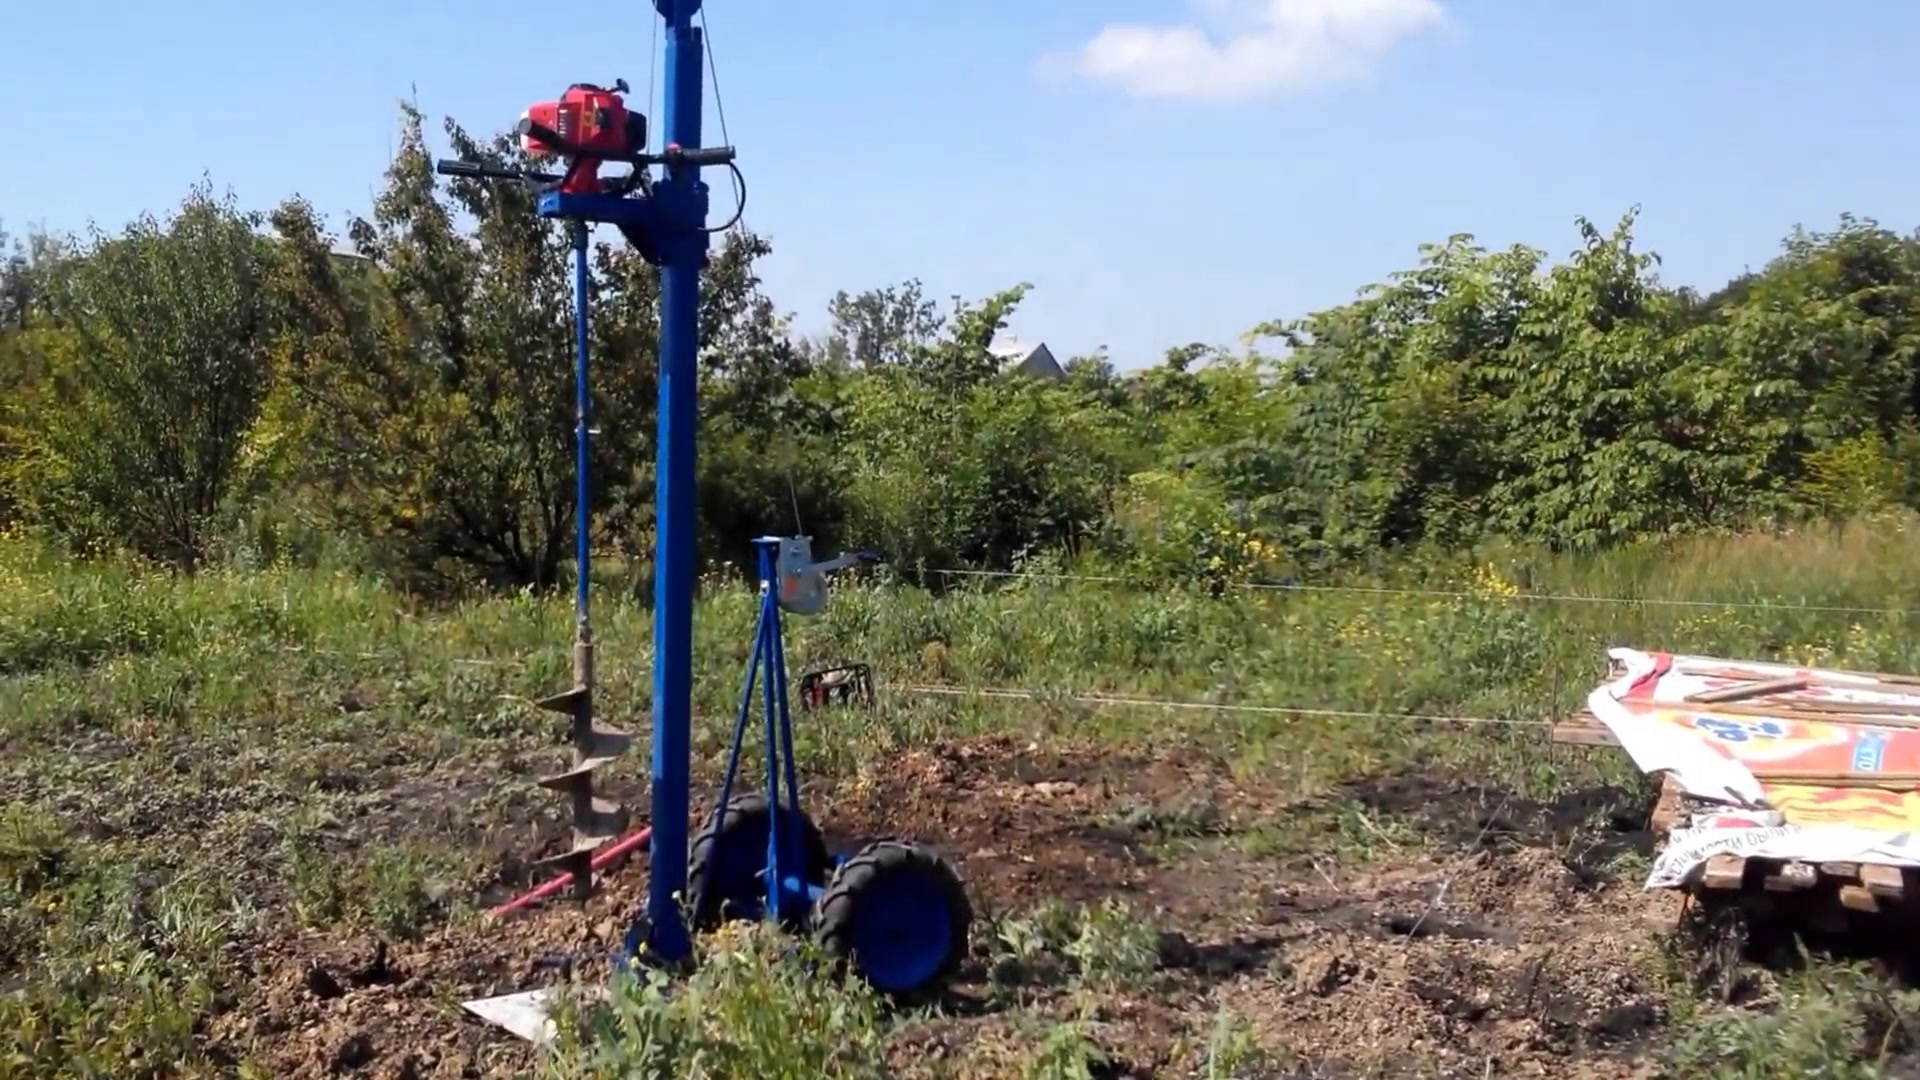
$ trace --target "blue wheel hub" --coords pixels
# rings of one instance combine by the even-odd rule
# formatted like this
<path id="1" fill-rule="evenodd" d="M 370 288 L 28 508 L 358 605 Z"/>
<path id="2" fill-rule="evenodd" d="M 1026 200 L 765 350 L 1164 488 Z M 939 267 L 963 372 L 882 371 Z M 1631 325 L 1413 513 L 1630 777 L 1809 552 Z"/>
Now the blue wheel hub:
<path id="1" fill-rule="evenodd" d="M 934 882 L 920 875 L 903 873 L 884 876 L 862 897 L 852 934 L 853 958 L 865 977 L 883 992 L 902 992 L 916 990 L 940 973 L 953 949 L 952 914 L 948 897 Z"/>
<path id="2" fill-rule="evenodd" d="M 851 964 L 873 988 L 896 999 L 921 998 L 938 991 L 966 957 L 972 914 L 962 883 L 950 865 L 929 847 L 896 841 L 880 841 L 841 865 L 819 898 L 815 911 L 814 933 L 829 956 Z"/>

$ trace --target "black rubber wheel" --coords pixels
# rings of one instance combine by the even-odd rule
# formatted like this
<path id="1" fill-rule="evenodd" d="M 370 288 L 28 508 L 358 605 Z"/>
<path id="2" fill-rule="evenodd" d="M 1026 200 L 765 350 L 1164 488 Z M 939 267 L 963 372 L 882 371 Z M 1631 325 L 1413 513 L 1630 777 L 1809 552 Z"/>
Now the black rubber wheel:
<path id="1" fill-rule="evenodd" d="M 766 793 L 754 793 L 733 798 L 717 822 L 711 819 L 690 841 L 687 893 L 694 930 L 711 930 L 727 920 L 759 916 L 765 910 L 765 885 L 761 878 L 765 868 L 770 816 Z M 824 880 L 831 863 L 823 835 L 806 813 L 800 812 L 801 842 L 805 859 L 803 879 L 812 884 Z M 784 830 L 789 824 L 785 807 L 780 819 Z"/>
<path id="2" fill-rule="evenodd" d="M 879 841 L 840 866 L 815 907 L 814 934 L 821 947 L 842 971 L 849 965 L 871 985 L 897 1002 L 918 1002 L 938 993 L 968 954 L 968 937 L 973 916 L 963 883 L 951 865 L 931 848 L 903 841 Z"/>

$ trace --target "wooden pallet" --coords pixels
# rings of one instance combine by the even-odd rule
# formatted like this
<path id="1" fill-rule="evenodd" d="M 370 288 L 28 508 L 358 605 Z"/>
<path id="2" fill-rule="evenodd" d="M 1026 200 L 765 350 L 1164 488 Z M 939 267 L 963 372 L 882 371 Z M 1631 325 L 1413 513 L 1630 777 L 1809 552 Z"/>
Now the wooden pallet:
<path id="1" fill-rule="evenodd" d="M 1728 893 L 1763 894 L 1813 894 L 1830 892 L 1843 909 L 1868 914 L 1912 913 L 1916 896 L 1920 896 L 1920 872 L 1895 866 L 1866 863 L 1751 859 L 1724 853 L 1710 858 L 1689 877 L 1687 888 L 1706 899 L 1724 899 Z"/>
<path id="2" fill-rule="evenodd" d="M 1701 903 L 1785 916 L 1796 923 L 1832 928 L 1859 927 L 1858 917 L 1894 917 L 1901 922 L 1920 921 L 1920 871 L 1882 864 L 1748 858 L 1732 853 L 1712 856 L 1690 874 L 1681 889 Z M 1721 715 L 1789 718 L 1806 721 L 1895 728 L 1920 727 L 1920 705 L 1910 702 L 1865 702 L 1826 700 L 1804 695 L 1812 687 L 1831 681 L 1833 673 L 1817 671 L 1783 678 L 1736 674 L 1737 665 L 1696 672 L 1740 679 L 1736 684 L 1691 694 L 1687 700 Z M 1906 792 L 1920 790 L 1920 774 L 1870 772 L 1802 773 L 1754 771 L 1754 777 L 1764 785 L 1805 785 L 1821 787 L 1867 787 Z M 1663 776 L 1648 827 L 1660 840 L 1714 803 L 1687 796 L 1669 776 Z M 1589 710 L 1583 709 L 1550 726 L 1550 740 L 1556 744 L 1585 747 L 1619 747 L 1618 739 Z M 1897 693 L 1916 693 L 1916 677 L 1866 673 Z"/>
<path id="3" fill-rule="evenodd" d="M 1879 864 L 1844 862 L 1815 863 L 1797 860 L 1752 859 L 1724 853 L 1710 858 L 1689 877 L 1685 889 L 1707 901 L 1738 902 L 1737 893 L 1776 897 L 1785 894 L 1810 899 L 1822 894 L 1831 895 L 1841 908 L 1865 914 L 1891 914 L 1920 910 L 1920 871 Z M 1688 797 L 1670 776 L 1663 776 L 1659 793 L 1649 818 L 1649 830 L 1662 839 L 1709 803 Z M 1550 737 L 1556 744 L 1591 747 L 1618 747 L 1618 742 L 1607 728 L 1584 709 L 1551 728 Z"/>
<path id="4" fill-rule="evenodd" d="M 1610 730 L 1588 710 L 1583 709 L 1550 728 L 1549 735 L 1551 741 L 1558 744 L 1593 747 L 1619 747 L 1620 743 Z"/>
<path id="5" fill-rule="evenodd" d="M 1660 791 L 1649 819 L 1649 829 L 1658 839 L 1664 839 L 1678 825 L 1687 820 L 1693 808 L 1683 791 L 1670 775 L 1664 775 L 1662 779 Z"/>

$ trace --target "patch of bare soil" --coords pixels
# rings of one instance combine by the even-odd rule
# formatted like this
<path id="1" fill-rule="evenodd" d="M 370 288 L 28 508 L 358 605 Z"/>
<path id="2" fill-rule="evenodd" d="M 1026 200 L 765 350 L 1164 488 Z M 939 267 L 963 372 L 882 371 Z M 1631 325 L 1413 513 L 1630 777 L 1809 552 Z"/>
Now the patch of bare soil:
<path id="1" fill-rule="evenodd" d="M 904 755 L 859 791 L 843 795 L 837 819 L 887 823 L 943 848 L 962 865 L 974 894 L 999 910 L 1117 894 L 1157 909 L 1170 927 L 1162 942 L 1162 977 L 1141 996 L 1103 997 L 1094 1031 L 1114 1060 L 1114 1075 L 1156 1075 L 1183 1065 L 1176 1044 L 1203 1039 L 1218 1010 L 1229 1009 L 1324 1074 L 1347 1068 L 1359 1074 L 1631 1076 L 1664 1019 L 1664 1004 L 1646 974 L 1656 926 L 1679 915 L 1665 896 L 1648 896 L 1634 882 L 1608 883 L 1592 869 L 1595 854 L 1647 846 L 1637 792 L 1583 791 L 1544 805 L 1437 777 L 1414 775 L 1381 780 L 1341 793 L 1384 815 L 1417 819 L 1438 847 L 1353 874 L 1322 860 L 1289 866 L 1252 858 L 1205 833 L 1230 832 L 1257 814 L 1272 814 L 1272 798 L 1234 789 L 1224 765 L 1197 754 L 1155 758 L 1104 757 L 1093 751 L 1029 746 L 1002 739 L 932 748 Z M 1124 825 L 1157 807 L 1203 837 L 1175 856 Z"/>
<path id="2" fill-rule="evenodd" d="M 1664 1002 L 1641 962 L 1649 958 L 1656 903 L 1630 886 L 1594 893 L 1552 850 L 1515 845 L 1480 849 L 1453 860 L 1433 860 L 1301 891 L 1274 913 L 1281 944 L 1260 977 L 1227 981 L 1211 1000 L 1249 1019 L 1272 1040 L 1313 1061 L 1364 1066 L 1374 1075 L 1445 1076 L 1637 1076 L 1641 1053 L 1664 1020 Z"/>
<path id="3" fill-rule="evenodd" d="M 1080 902 L 1117 894 L 1136 895 L 1155 884 L 1157 863 L 1139 831 L 1128 827 L 1128 815 L 1158 807 L 1216 807 L 1229 796 L 1224 767 L 1204 759 L 1102 754 L 1091 748 L 1043 747 L 1006 737 L 993 737 L 909 750 L 827 795 L 818 813 L 829 840 L 842 850 L 854 850 L 872 840 L 889 837 L 910 838 L 935 846 L 961 870 L 977 909 L 990 912 L 1030 907 L 1044 900 Z"/>
<path id="4" fill-rule="evenodd" d="M 988 738 L 907 751 L 809 801 L 836 849 L 851 852 L 872 838 L 902 836 L 930 842 L 958 864 L 981 915 L 1120 895 L 1161 920 L 1160 972 L 1140 985 L 1093 993 L 1038 993 L 1030 1010 L 1085 1021 L 1113 1076 L 1187 1075 L 1220 1010 L 1232 1010 L 1269 1045 L 1287 1049 L 1300 1075 L 1633 1077 L 1664 1020 L 1664 1004 L 1644 972 L 1661 903 L 1631 883 L 1605 884 L 1564 857 L 1566 813 L 1490 798 L 1408 797 L 1408 814 L 1456 804 L 1458 841 L 1364 870 L 1283 864 L 1242 854 L 1230 834 L 1273 801 L 1235 788 L 1223 766 L 1196 753 L 1133 757 Z M 596 971 L 616 948 L 641 899 L 644 869 L 635 864 L 614 875 L 587 908 L 564 902 L 495 924 L 483 918 L 441 928 L 419 943 L 379 944 L 291 934 L 255 948 L 253 992 L 211 1028 L 214 1041 L 261 1058 L 276 1077 L 428 1078 L 508 1075 L 530 1064 L 528 1050 L 462 1014 L 458 1000 L 525 989 L 560 978 L 568 961 Z M 948 1016 L 904 1028 L 894 1049 L 906 1067 L 931 1055 L 964 1059 L 972 1076 L 1006 1076 L 1014 1065 L 985 1051 L 1015 1026 L 1034 1022 L 993 1005 L 982 966 L 965 974 Z M 1182 844 L 1150 844 L 1143 821 L 1169 816 Z"/>
<path id="5" fill-rule="evenodd" d="M 416 942 L 385 943 L 368 938 L 339 939 L 304 932 L 261 943 L 254 955 L 255 979 L 250 1000 L 214 1023 L 214 1039 L 252 1054 L 278 1079 L 351 1075 L 390 1080 L 513 1075 L 530 1066 L 534 1057 L 525 1045 L 476 1021 L 459 1007 L 460 1001 L 553 985 L 571 976 L 604 977 L 641 899 L 645 875 L 629 865 L 584 905 L 566 901 L 499 919 L 475 918 L 440 928 Z"/>

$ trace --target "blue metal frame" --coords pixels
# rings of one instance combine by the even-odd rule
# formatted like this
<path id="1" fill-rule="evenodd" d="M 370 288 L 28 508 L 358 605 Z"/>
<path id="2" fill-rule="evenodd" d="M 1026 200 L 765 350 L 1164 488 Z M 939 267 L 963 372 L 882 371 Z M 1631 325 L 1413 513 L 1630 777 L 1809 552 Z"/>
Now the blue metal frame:
<path id="1" fill-rule="evenodd" d="M 701 0 L 653 0 L 666 28 L 665 156 L 665 172 L 644 196 L 543 191 L 537 202 L 539 215 L 568 222 L 574 258 L 576 373 L 577 682 L 590 689 L 590 474 L 591 452 L 589 225 L 615 223 L 661 267 L 650 866 L 645 909 L 625 938 L 623 960 L 677 965 L 691 958 L 692 944 L 680 904 L 687 885 L 690 819 L 692 631 L 700 278 L 709 251 L 708 192 L 697 161 L 673 152 L 701 150 L 703 34 L 692 24 Z M 769 808 L 764 914 L 781 923 L 814 907 L 825 892 L 825 882 L 809 881 L 788 695 L 778 589 L 783 538 L 756 538 L 761 584 L 761 611 L 715 818 L 724 815 L 736 778 L 756 684 L 762 695 Z M 881 906 L 892 910 L 862 921 L 857 948 L 869 958 L 878 985 L 916 986 L 946 954 L 952 935 L 932 896 L 914 882 L 902 882 Z M 919 937 L 930 911 L 936 925 L 917 949 L 899 949 L 898 936 Z M 729 150 L 706 157 L 709 163 L 732 160 Z"/>
<path id="2" fill-rule="evenodd" d="M 574 254 L 574 284 L 576 347 L 576 554 L 578 572 L 576 598 L 576 642 L 591 643 L 590 608 L 590 425 L 591 399 L 589 379 L 590 340 L 588 226 L 583 220 L 571 222 L 571 237 Z"/>
<path id="3" fill-rule="evenodd" d="M 778 923 L 793 913 L 806 911 L 824 890 L 821 883 L 806 880 L 804 847 L 778 591 L 778 556 L 783 538 L 761 537 L 754 540 L 758 553 L 761 604 L 754 640 L 713 822 L 718 823 L 732 797 L 757 683 L 762 695 L 769 812 L 768 844 L 765 867 L 766 895 L 765 915 Z"/>
<path id="4" fill-rule="evenodd" d="M 627 955 L 644 951 L 664 963 L 678 963 L 690 957 L 691 941 L 678 902 L 686 884 L 690 789 L 692 586 L 694 576 L 699 280 L 709 251 L 708 190 L 694 161 L 672 161 L 647 197 L 545 191 L 536 204 L 541 217 L 570 221 L 573 228 L 578 382 L 576 403 L 578 623 L 581 640 L 588 640 L 590 415 L 587 228 L 590 223 L 609 223 L 646 232 L 661 267 L 661 300 L 657 464 L 650 879 L 641 934 L 628 935 Z M 693 24 L 701 0 L 653 0 L 666 28 L 664 143 L 693 150 L 701 148 L 703 35 Z"/>
<path id="5" fill-rule="evenodd" d="M 678 903 L 685 888 L 689 837 L 692 634 L 695 522 L 699 276 L 708 254 L 707 193 L 696 164 L 671 165 L 664 180 L 655 185 L 652 202 L 669 228 L 659 229 L 656 243 L 662 267 L 660 367 L 657 448 L 652 790 L 649 885 L 645 909 L 649 952 L 666 963 L 680 963 L 691 956 L 691 941 Z M 692 23 L 701 0 L 655 0 L 655 8 L 666 23 L 664 140 L 670 147 L 701 148 L 703 35 Z"/>

